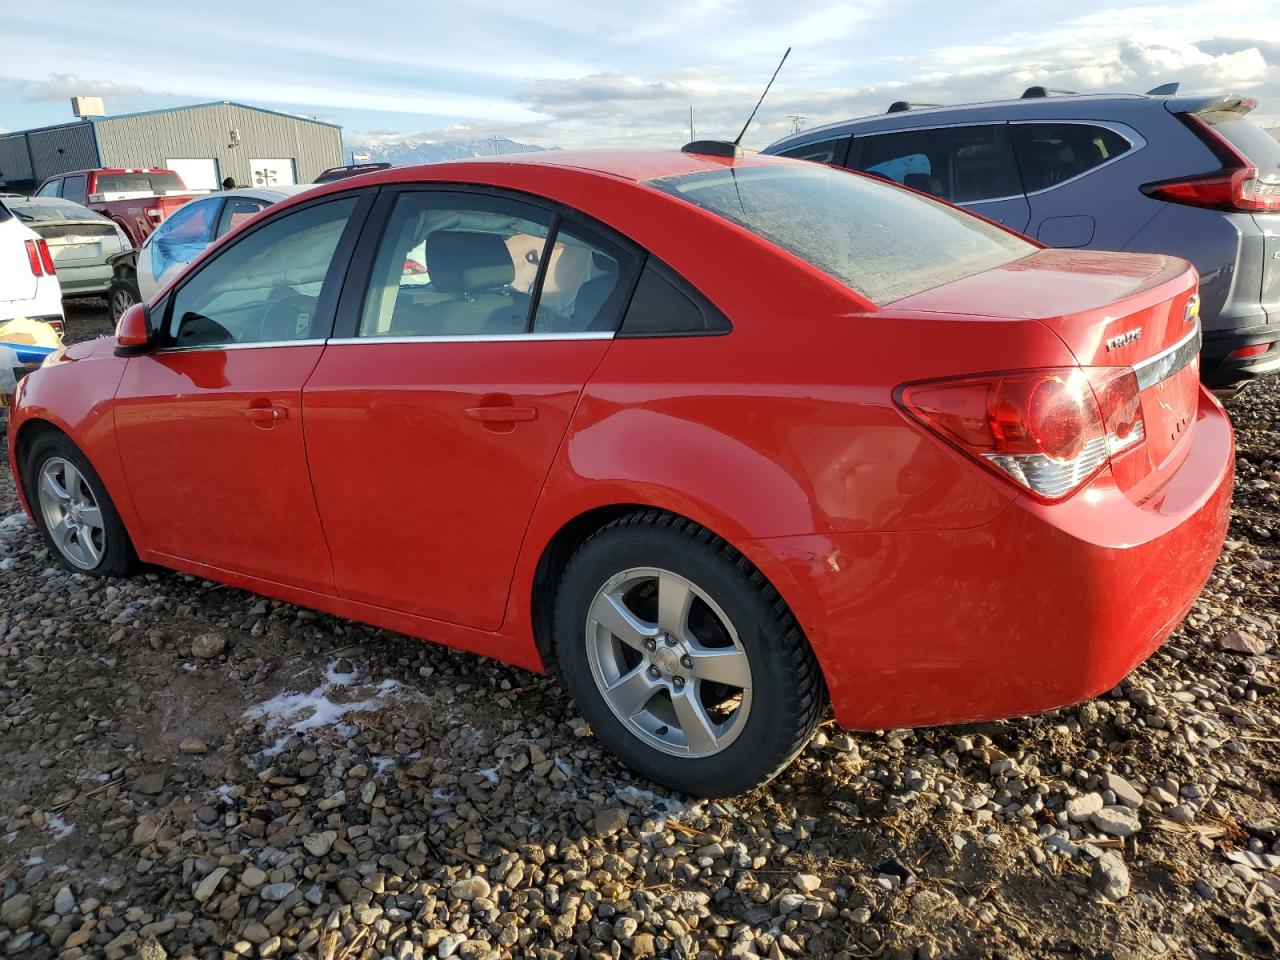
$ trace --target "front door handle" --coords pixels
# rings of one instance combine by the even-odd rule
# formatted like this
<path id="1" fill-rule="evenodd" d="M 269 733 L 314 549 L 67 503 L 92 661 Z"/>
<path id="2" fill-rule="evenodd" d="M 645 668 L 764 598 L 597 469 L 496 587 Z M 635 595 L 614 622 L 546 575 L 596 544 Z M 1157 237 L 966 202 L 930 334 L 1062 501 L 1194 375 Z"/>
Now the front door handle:
<path id="1" fill-rule="evenodd" d="M 254 422 L 272 422 L 288 418 L 288 409 L 280 406 L 252 406 L 241 410 L 247 420 Z"/>
<path id="2" fill-rule="evenodd" d="M 534 420 L 537 416 L 537 408 L 508 405 L 495 405 L 466 408 L 465 414 L 470 419 L 479 421 L 483 423 L 511 423 Z"/>

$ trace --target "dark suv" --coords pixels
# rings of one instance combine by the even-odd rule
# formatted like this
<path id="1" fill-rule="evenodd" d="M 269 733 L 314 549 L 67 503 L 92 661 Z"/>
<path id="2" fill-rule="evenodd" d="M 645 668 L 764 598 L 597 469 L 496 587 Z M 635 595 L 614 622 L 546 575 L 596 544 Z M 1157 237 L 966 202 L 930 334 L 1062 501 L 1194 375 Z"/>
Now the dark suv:
<path id="1" fill-rule="evenodd" d="M 1280 369 L 1280 143 L 1245 117 L 1256 102 L 1239 96 L 1073 95 L 1032 87 L 1018 100 L 949 107 L 919 107 L 898 101 L 884 114 L 807 130 L 774 143 L 765 152 L 847 166 L 948 200 L 1053 246 L 1175 254 L 1192 262 L 1201 274 L 1202 380 L 1219 388 Z"/>

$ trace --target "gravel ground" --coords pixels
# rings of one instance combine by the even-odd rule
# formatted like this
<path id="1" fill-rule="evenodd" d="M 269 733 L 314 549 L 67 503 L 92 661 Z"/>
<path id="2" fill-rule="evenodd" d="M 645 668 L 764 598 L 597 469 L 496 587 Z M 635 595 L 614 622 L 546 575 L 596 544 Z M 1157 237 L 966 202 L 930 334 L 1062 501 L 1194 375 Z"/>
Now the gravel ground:
<path id="1" fill-rule="evenodd" d="M 828 722 L 798 761 L 769 787 L 731 802 L 694 802 L 638 781 L 603 752 L 553 681 L 174 573 L 108 583 L 62 572 L 19 513 L 7 470 L 0 485 L 0 647 L 0 901 L 0 950 L 9 956 L 422 958 L 819 957 L 1098 957 L 1275 956 L 1280 947 L 1280 588 L 1280 382 L 1250 389 L 1229 404 L 1240 435 L 1235 511 L 1226 552 L 1189 620 L 1146 665 L 1104 698 L 1043 717 L 957 728 L 846 735 Z M 102 330 L 101 304 L 72 311 L 71 337 Z"/>

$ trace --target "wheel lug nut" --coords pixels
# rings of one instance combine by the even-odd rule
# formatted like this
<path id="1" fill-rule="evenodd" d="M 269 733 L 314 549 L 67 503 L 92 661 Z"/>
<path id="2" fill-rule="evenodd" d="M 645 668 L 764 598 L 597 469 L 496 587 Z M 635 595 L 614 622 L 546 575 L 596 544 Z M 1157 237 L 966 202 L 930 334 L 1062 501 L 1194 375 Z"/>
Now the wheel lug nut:
<path id="1" fill-rule="evenodd" d="M 653 652 L 656 648 L 656 642 L 652 639 L 647 639 L 644 641 L 644 645 L 647 651 Z"/>
<path id="2" fill-rule="evenodd" d="M 667 634 L 665 637 L 665 644 L 668 646 L 675 646 L 676 640 L 673 635 Z"/>
<path id="3" fill-rule="evenodd" d="M 660 675 L 659 669 L 655 666 L 650 666 L 647 671 L 649 676 L 654 679 L 657 679 Z"/>
<path id="4" fill-rule="evenodd" d="M 685 680 L 681 677 L 677 676 L 673 678 L 673 683 L 676 689 L 678 690 L 683 688 L 685 684 Z"/>
<path id="5" fill-rule="evenodd" d="M 691 669 L 693 664 L 691 659 L 687 654 L 681 658 L 681 664 L 683 668 L 687 669 Z"/>

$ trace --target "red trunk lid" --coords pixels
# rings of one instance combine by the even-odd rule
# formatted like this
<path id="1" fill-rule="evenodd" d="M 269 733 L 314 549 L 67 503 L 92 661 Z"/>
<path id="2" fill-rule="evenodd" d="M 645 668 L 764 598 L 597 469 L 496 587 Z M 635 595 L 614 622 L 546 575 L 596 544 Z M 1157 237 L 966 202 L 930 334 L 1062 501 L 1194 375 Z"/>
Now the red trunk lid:
<path id="1" fill-rule="evenodd" d="M 1146 441 L 1112 459 L 1116 483 L 1136 498 L 1144 497 L 1176 469 L 1186 451 L 1195 420 L 1199 391 L 1199 338 L 1197 276 L 1190 263 L 1175 257 L 1057 249 L 1045 249 L 1025 258 L 894 303 L 896 309 L 1039 321 L 1061 338 L 1082 366 L 1133 367 L 1139 382 Z"/>

